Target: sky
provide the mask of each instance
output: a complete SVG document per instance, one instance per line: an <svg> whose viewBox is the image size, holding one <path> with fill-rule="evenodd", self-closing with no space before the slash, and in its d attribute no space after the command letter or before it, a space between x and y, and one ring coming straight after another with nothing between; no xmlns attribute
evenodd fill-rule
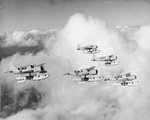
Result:
<svg viewBox="0 0 150 120"><path fill-rule="evenodd" d="M1 89L0 93L1 97L0 106L0 119L7 120L71 120L144 120L150 120L150 91L149 84L150 70L148 66L150 66L150 33L149 35L150 28L149 15L150 5L148 1L133 0L111 1L97 1L85 0L83 1L75 0L1 0L0 16L0 85ZM108 78L111 78L116 75L124 74L130 72L138 77L136 81L142 82L141 84L133 87L112 86L110 81L106 82L102 81L94 83L88 83L80 86L77 82L72 80L75 77L63 76L64 73L73 71L77 69L85 68L95 66L98 71L98 75ZM18 84L15 75L11 74L5 74L3 73L9 70L9 61L17 67L34 64L46 63L45 68L51 76L44 80L36 82L32 81L27 81L22 84ZM93 55L83 54L81 52L76 50L78 43L82 46L92 44L97 45L101 52L95 55L100 57L113 54L117 56L122 63L119 65L111 67L99 66L99 63L91 61Z"/></svg>
<svg viewBox="0 0 150 120"><path fill-rule="evenodd" d="M90 16L95 17L101 20L106 20L110 26L124 25L128 25L133 26L141 25L149 21L150 3L145 0L146 1L140 0L1 0L0 19L0 32L11 32L17 30L34 30L32 29L44 30L56 28L60 28L64 27L71 15L76 14L74 13L79 13Z"/></svg>

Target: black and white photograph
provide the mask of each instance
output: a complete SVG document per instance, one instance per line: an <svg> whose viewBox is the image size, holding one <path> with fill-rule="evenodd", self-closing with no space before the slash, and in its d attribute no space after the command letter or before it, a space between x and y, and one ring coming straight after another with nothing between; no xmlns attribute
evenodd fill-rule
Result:
<svg viewBox="0 0 150 120"><path fill-rule="evenodd" d="M0 120L150 120L150 32L150 0L0 0Z"/></svg>

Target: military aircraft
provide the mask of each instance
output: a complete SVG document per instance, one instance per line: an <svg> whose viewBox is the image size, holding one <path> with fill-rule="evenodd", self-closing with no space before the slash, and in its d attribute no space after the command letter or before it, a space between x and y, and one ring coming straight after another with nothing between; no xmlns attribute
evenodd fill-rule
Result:
<svg viewBox="0 0 150 120"><path fill-rule="evenodd" d="M103 80L105 79L101 76L97 76L93 75L92 76L86 75L88 76L82 76L78 79L73 79L73 81L78 81L78 84L84 84L90 82L98 82Z"/></svg>
<svg viewBox="0 0 150 120"><path fill-rule="evenodd" d="M120 61L114 60L112 61L105 61L104 64L100 65L103 66L107 66L105 67L118 65L122 62Z"/></svg>
<svg viewBox="0 0 150 120"><path fill-rule="evenodd" d="M47 72L44 67L45 63L44 63L37 65L28 65L16 68L12 63L9 63L9 69L10 71L5 72L8 73L18 74L29 73L37 72L42 73L47 73Z"/></svg>
<svg viewBox="0 0 150 120"><path fill-rule="evenodd" d="M130 71L129 73L124 74L122 75L114 76L114 77L110 79L111 78L106 79L105 77L105 81L113 80L118 81L131 81L136 79L138 77L135 75L131 75Z"/></svg>
<svg viewBox="0 0 150 120"><path fill-rule="evenodd" d="M78 79L72 79L75 81L80 81L79 84L83 84L87 82L96 82L101 80L102 78L103 80L103 77L95 76L98 74L98 70L94 68L96 67L95 66L91 66L93 67L83 69L77 70L74 71L69 73L65 73L64 75L68 75L77 77L81 77Z"/></svg>
<svg viewBox="0 0 150 120"><path fill-rule="evenodd" d="M84 52L82 53L89 54L95 54L100 52L102 50L98 50L97 51L98 47L97 45L90 45L83 47L81 47L78 43L77 48L77 50L80 50Z"/></svg>
<svg viewBox="0 0 150 120"><path fill-rule="evenodd" d="M137 81L132 82L134 81L125 81L123 82L118 83L114 83L111 85L118 86L133 86L141 84L141 82Z"/></svg>
<svg viewBox="0 0 150 120"><path fill-rule="evenodd" d="M117 60L117 56L112 55L101 57L99 57L99 58L94 55L93 56L93 57L91 61L95 61L103 63L104 64L100 64L100 66L113 66L117 65L121 63L122 62Z"/></svg>
<svg viewBox="0 0 150 120"><path fill-rule="evenodd" d="M50 75L45 73L47 73L47 72L44 67L44 64L46 63L44 63L37 65L29 65L21 67L16 68L12 63L9 63L9 69L11 70L4 73L10 73L17 74L16 80L17 78L18 82L18 83L22 83L26 81L26 80L30 80L37 81L45 79L49 77Z"/></svg>
<svg viewBox="0 0 150 120"><path fill-rule="evenodd" d="M112 61L117 59L117 56L111 55L100 57L96 57L94 54L93 57L91 61L95 61L99 62L104 61Z"/></svg>
<svg viewBox="0 0 150 120"><path fill-rule="evenodd" d="M123 75L114 76L112 79L108 79L110 78L104 80L104 81L108 81L111 80L116 82L118 83L114 83L111 85L119 85L123 86L132 85L136 85L142 83L137 81L132 81L134 80L138 77L135 75L131 75L131 73L127 73Z"/></svg>
<svg viewBox="0 0 150 120"><path fill-rule="evenodd" d="M97 75L98 74L98 70L94 68L96 67L94 66L87 68L73 71L73 72L63 74L65 75L69 75L79 77L89 75Z"/></svg>

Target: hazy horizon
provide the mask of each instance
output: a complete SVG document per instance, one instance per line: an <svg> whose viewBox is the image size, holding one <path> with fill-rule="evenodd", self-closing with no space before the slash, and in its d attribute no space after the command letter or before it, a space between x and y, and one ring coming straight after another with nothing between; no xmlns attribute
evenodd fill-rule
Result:
<svg viewBox="0 0 150 120"><path fill-rule="evenodd" d="M80 13L86 16L90 16L106 22L111 26L125 25L126 26L139 26L149 22L150 18L149 15L150 9L150 5L149 3L142 0L100 0L102 1L94 0L41 0L1 0L0 17L0 32L7 32L20 31L24 30L27 31L35 29L40 30L44 30L58 28L63 28L67 22L67 21L70 17L71 16L77 13Z"/></svg>

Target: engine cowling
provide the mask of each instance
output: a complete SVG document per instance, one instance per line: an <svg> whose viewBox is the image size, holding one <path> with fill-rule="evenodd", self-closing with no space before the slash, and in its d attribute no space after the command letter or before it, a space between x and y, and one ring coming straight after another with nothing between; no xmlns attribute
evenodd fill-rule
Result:
<svg viewBox="0 0 150 120"><path fill-rule="evenodd" d="M98 70L96 69L92 70L88 73L91 75L97 75L98 74Z"/></svg>

